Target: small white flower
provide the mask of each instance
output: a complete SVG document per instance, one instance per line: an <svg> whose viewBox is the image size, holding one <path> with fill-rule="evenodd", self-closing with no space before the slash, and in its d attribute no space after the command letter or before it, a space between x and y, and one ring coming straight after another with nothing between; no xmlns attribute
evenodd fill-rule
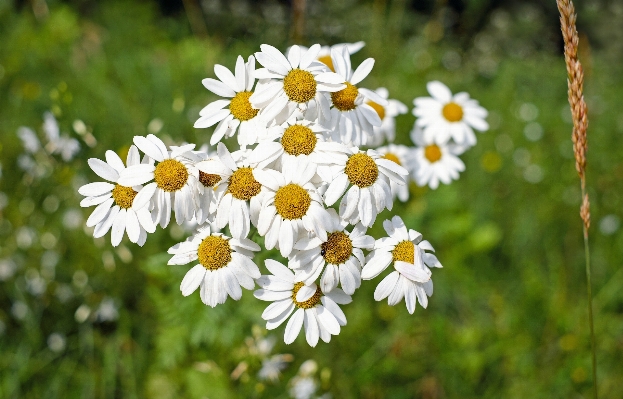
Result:
<svg viewBox="0 0 623 399"><path fill-rule="evenodd" d="M218 185L215 193L217 204L215 224L217 228L221 229L228 225L232 236L236 238L246 238L249 232L251 224L257 226L259 214L266 189L260 183L256 174L262 168L250 166L246 159L246 152L237 152L231 153L223 143L218 143L217 149L218 158L200 162L195 165L200 171L209 175L219 175L222 180Z"/></svg>
<svg viewBox="0 0 623 399"><path fill-rule="evenodd" d="M378 152L383 155L383 158L393 161L399 165L404 167L408 170L408 166L412 163L413 153L413 149L403 145L389 144L386 146L377 148ZM389 182L391 191L393 198L398 197L399 201L406 202L409 197L409 191L410 175L405 176L405 177L405 184L403 185L398 184L391 180Z"/></svg>
<svg viewBox="0 0 623 399"><path fill-rule="evenodd" d="M281 114L284 121L297 110L304 112L309 119L319 118L319 122L330 121L330 103L326 93L338 91L344 88L344 81L337 73L329 72L327 66L316 60L321 45L315 44L305 52L297 45L291 46L286 57L279 50L272 46L263 44L260 52L256 53L257 60L264 68L256 70L254 76L262 81L261 85L250 98L251 104L256 108L261 108L260 114L269 122ZM312 111L313 116L307 115L308 111Z"/></svg>
<svg viewBox="0 0 623 399"><path fill-rule="evenodd" d="M381 126L381 119L377 111L365 102L372 101L382 106L388 105L386 100L370 90L355 86L368 76L374 65L375 60L371 58L365 59L353 73L351 66L350 56L345 46L341 52L337 49L332 49L331 55L333 64L337 73L345 83L346 87L341 90L331 93L331 100L332 106L331 113L332 127L334 131L334 141L339 141L347 145L361 145L366 144L373 133L373 126Z"/></svg>
<svg viewBox="0 0 623 399"><path fill-rule="evenodd" d="M96 182L87 184L79 188L78 192L87 197L80 202L81 207L97 206L87 220L86 225L90 227L95 226L94 237L103 237L112 227L111 240L113 246L118 246L126 231L131 242L143 245L147 236L146 232L153 233L155 229L149 210L151 196L138 184L127 186L119 183L120 175L130 168L141 164L139 152L135 146L131 146L126 160L127 168L117 154L112 151L106 151L106 162L95 158L88 159L88 164L97 175L109 182Z"/></svg>
<svg viewBox="0 0 623 399"><path fill-rule="evenodd" d="M57 121L51 112L46 112L44 115L44 120L43 129L46 135L48 142L45 147L50 154L60 154L63 160L66 162L70 161L80 149L80 144L77 140L66 135L60 136L60 130Z"/></svg>
<svg viewBox="0 0 623 399"><path fill-rule="evenodd" d="M179 147L171 145L171 152L158 137L150 134L145 137L141 136L134 136L134 144L150 158L158 162L155 166L151 163L138 165L134 165L121 173L118 183L129 186L144 184L154 180L141 190L145 192L143 195L153 200L154 206L151 218L163 228L169 224L172 210L174 211L177 224L192 220L195 212L194 197L199 176L199 172L193 163L199 159L190 160L194 158L192 151L194 144L189 144Z"/></svg>
<svg viewBox="0 0 623 399"><path fill-rule="evenodd" d="M36 153L41 148L41 144L36 134L32 129L27 127L22 126L17 129L17 134L21 140L24 148L27 152L32 153Z"/></svg>
<svg viewBox="0 0 623 399"><path fill-rule="evenodd" d="M450 137L459 145L472 146L476 144L476 137L473 130L485 131L489 129L489 125L485 120L488 114L487 110L480 106L477 100L471 99L468 93L462 92L453 95L447 86L438 81L432 81L427 84L427 89L432 97L419 97L414 100L415 107L412 112L417 118L416 125L423 128L424 136L427 142L434 142L438 144L446 143Z"/></svg>
<svg viewBox="0 0 623 399"><path fill-rule="evenodd" d="M266 128L266 122L258 115L259 109L253 107L249 100L253 93L255 66L255 58L251 55L246 64L242 57L238 56L235 69L235 75L227 68L217 63L214 67L214 71L219 80L207 78L202 81L203 85L209 90L219 96L227 98L212 102L200 111L200 118L195 122L194 127L199 128L206 128L218 123L209 143L213 146L224 137L232 137L239 129L238 142L241 146L251 145L257 142L257 138L262 135Z"/></svg>
<svg viewBox="0 0 623 399"><path fill-rule="evenodd" d="M257 228L260 235L265 237L265 245L268 250L278 246L283 257L287 257L291 252L300 233L311 232L325 240L327 236L326 230L331 224L331 219L328 212L324 207L322 198L311 180L316 174L316 166L303 157L284 159L282 172L265 170L257 173L257 179L268 189L260 212Z"/></svg>
<svg viewBox="0 0 623 399"><path fill-rule="evenodd" d="M395 118L399 115L408 113L408 109L406 105L399 101L394 99L389 99L389 93L387 89L383 87L374 90L376 94L387 101L385 106L379 104L371 100L367 100L366 104L370 105L377 113L382 122L380 127L375 125L373 129L374 133L367 144L370 146L379 146L386 138L389 143L394 142L395 136Z"/></svg>
<svg viewBox="0 0 623 399"><path fill-rule="evenodd" d="M337 167L332 167L333 178L324 195L326 205L331 206L341 198L340 209L340 216L353 224L360 220L364 226L370 227L376 219L377 214L386 208L391 210L393 203L391 191L387 181L388 179L400 184L405 184L405 176L409 174L405 168L388 159L381 158L379 153L373 150L361 151L356 147L352 147Z"/></svg>
<svg viewBox="0 0 623 399"><path fill-rule="evenodd" d="M374 240L371 236L365 235L366 229L360 222L349 233L345 228L348 224L339 218L335 210L329 208L332 224L327 231L327 240L322 240L318 237L305 237L296 242L294 246L295 252L289 261L288 266L295 271L295 281L309 285L316 281L323 270L320 286L323 292L327 293L332 291L340 283L344 293L351 295L361 286L361 269L364 264L365 258L362 249L372 249L374 245Z"/></svg>
<svg viewBox="0 0 623 399"><path fill-rule="evenodd" d="M256 281L261 288L255 291L254 296L261 300L274 302L262 312L262 318L267 321L266 327L269 331L278 327L289 318L284 335L284 343L289 344L295 340L303 326L308 344L315 348L319 338L328 343L333 335L339 335L341 326L346 326L346 316L337 304L348 304L353 300L338 287L329 293L324 293L315 284L307 285L301 282L296 283L293 272L277 261L267 259L264 264L273 275L263 275Z"/></svg>
<svg viewBox="0 0 623 399"><path fill-rule="evenodd" d="M278 381L282 370L284 370L292 360L292 355L282 354L278 354L268 358L264 358L262 361L262 366L258 373L258 378L261 380L268 380L274 382Z"/></svg>
<svg viewBox="0 0 623 399"><path fill-rule="evenodd" d="M416 306L416 298L425 309L428 303L427 296L431 296L433 292L432 274L429 267L442 267L436 256L425 251L435 251L430 243L422 239L422 235L413 229L408 230L399 216L394 216L391 221L386 219L382 225L389 236L376 241L374 251L369 254L367 262L362 271L362 279L367 280L375 278L393 262L395 270L382 280L377 287L374 294L375 300L379 301L389 296L388 301L389 306L396 305L404 297L408 311L412 314Z"/></svg>
<svg viewBox="0 0 623 399"><path fill-rule="evenodd" d="M256 264L252 261L253 251L259 251L260 247L251 240L231 238L219 233L211 233L209 225L204 227L185 241L170 248L167 252L174 255L169 261L168 265L183 265L197 260L200 262L189 270L182 281L180 287L183 296L189 296L200 287L200 297L204 304L214 307L225 302L228 296L238 301L242 294L241 286L251 291L255 286L254 280L260 277L260 272Z"/></svg>
<svg viewBox="0 0 623 399"><path fill-rule="evenodd" d="M341 53L343 48L346 48L349 54L354 54L358 51L365 46L365 42L361 41L354 43L340 43L329 46L321 46L320 50L317 55L317 60L328 66L331 71L336 72L331 58L331 52L334 48ZM302 51L306 51L308 49L300 45Z"/></svg>
<svg viewBox="0 0 623 399"><path fill-rule="evenodd" d="M428 185L432 189L436 189L440 181L445 184L449 184L453 180L459 179L459 172L465 171L465 166L461 159L457 156L461 153L463 147L448 143L436 143L431 140L425 140L423 133L416 125L411 133L411 137L416 146L413 150L407 168L411 171L411 175L419 187Z"/></svg>
<svg viewBox="0 0 623 399"><path fill-rule="evenodd" d="M194 199L195 203L195 222L200 225L207 221L213 222L213 217L217 209L218 201L216 189L218 185L222 180L221 176L217 174L211 174L205 173L199 170L199 176ZM191 161L201 160L198 162L207 161L218 161L217 153L210 150L207 144L204 144L199 151L192 151L193 155Z"/></svg>

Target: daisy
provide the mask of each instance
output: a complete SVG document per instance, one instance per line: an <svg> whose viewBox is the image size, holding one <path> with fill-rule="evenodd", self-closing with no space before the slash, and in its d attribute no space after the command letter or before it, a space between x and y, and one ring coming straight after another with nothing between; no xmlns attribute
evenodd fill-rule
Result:
<svg viewBox="0 0 623 399"><path fill-rule="evenodd" d="M323 293L316 284L306 285L301 282L295 282L294 273L279 262L267 258L264 265L273 275L264 275L256 280L261 289L255 291L254 296L261 300L274 302L262 312L262 318L267 321L266 327L269 331L278 327L289 318L285 329L284 342L288 345L295 340L303 326L308 344L315 348L319 338L328 343L333 335L339 335L340 327L346 325L346 316L337 304L348 304L353 300L338 287L329 293Z"/></svg>
<svg viewBox="0 0 623 399"><path fill-rule="evenodd" d="M212 233L208 224L185 241L177 244L169 249L167 253L175 255L169 260L168 265L184 265L198 260L198 264L191 268L186 274L181 283L180 288L183 296L189 296L200 287L200 296L203 303L212 307L225 302L228 296L235 300L240 300L242 293L241 286L251 291L255 286L254 280L260 277L260 272L256 264L252 261L253 251L259 251L260 247L251 240L231 238L219 233Z"/></svg>
<svg viewBox="0 0 623 399"><path fill-rule="evenodd" d="M399 165L405 167L408 171L408 165L412 164L413 153L412 155L413 149L403 145L390 144L376 149L384 158L392 161ZM405 177L405 185L400 185L390 180L389 184L392 196L394 198L398 197L399 201L406 202L409 197L409 192L410 174Z"/></svg>
<svg viewBox="0 0 623 399"><path fill-rule="evenodd" d="M316 281L324 269L320 284L322 291L326 293L331 292L340 283L344 293L351 295L360 287L361 281L360 274L365 259L362 249L372 249L374 245L374 240L371 236L365 235L366 229L360 222L349 233L345 228L349 223L339 218L334 209L329 209L332 224L327 231L327 240L322 240L318 237L305 237L297 241L294 246L295 252L289 261L288 266L296 272L295 281L309 285Z"/></svg>
<svg viewBox="0 0 623 399"><path fill-rule="evenodd" d="M341 90L331 93L331 101L332 105L331 114L332 128L339 136L333 140L353 145L361 145L366 143L369 135L373 135L373 126L381 126L381 119L376 111L365 101L372 101L384 107L388 104L386 100L370 90L356 86L370 73L374 65L374 59L369 58L362 62L354 72L351 68L350 56L346 47L340 49L332 49L331 56L337 73L345 83L346 87Z"/></svg>
<svg viewBox="0 0 623 399"><path fill-rule="evenodd" d="M370 146L379 146L384 140L386 138L388 142L393 142L395 138L395 120L396 116L407 113L408 109L406 105L399 101L394 99L388 99L389 93L387 89L383 87L374 90L376 94L387 101L387 105L383 106L371 100L367 100L366 104L370 105L377 113L382 122L380 126L376 126L372 129L374 133L367 144Z"/></svg>
<svg viewBox="0 0 623 399"><path fill-rule="evenodd" d="M317 60L328 66L331 71L335 71L331 57L331 52L333 48L340 52L341 52L343 48L346 48L350 55L354 54L358 51L365 46L365 42L361 41L354 43L341 43L330 46L321 46L320 50L317 55ZM300 46L303 51L307 49L302 46Z"/></svg>
<svg viewBox="0 0 623 399"><path fill-rule="evenodd" d="M317 123L303 119L291 118L283 124L268 128L268 139L259 143L252 152L248 159L251 164L269 165L275 162L278 169L281 165L281 160L303 156L308 157L309 161L317 165L322 164L333 164L345 149L341 143L329 142L325 139L326 129Z"/></svg>
<svg viewBox="0 0 623 399"><path fill-rule="evenodd" d="M315 185L310 180L316 175L316 166L303 157L299 157L284 160L281 173L273 170L264 170L257 173L257 179L268 189L260 212L257 226L259 235L265 236L265 248L270 249L278 246L282 256L287 257L291 252L300 233L312 232L323 240L327 239L327 229L331 224L331 219L323 204L322 197L317 192Z"/></svg>
<svg viewBox="0 0 623 399"><path fill-rule="evenodd" d="M321 124L325 121L330 121L330 103L326 93L338 91L345 87L343 79L335 73L327 71L327 66L315 60L321 45L315 44L306 51L302 51L299 46L293 45L288 52L287 58L273 46L262 44L260 52L256 53L257 60L264 68L256 70L254 76L259 79L269 79L257 89L250 98L251 104L256 108L261 108L260 114L267 121L271 121L280 114L285 113L284 120L298 109L306 113L310 108L318 117Z"/></svg>
<svg viewBox="0 0 623 399"><path fill-rule="evenodd" d="M465 165L462 160L458 157L463 149L463 147L447 143L443 144L438 144L431 140L426 140L424 135L421 129L415 126L411 133L411 137L416 146L412 151L411 160L407 167L411 171L411 175L419 187L428 185L432 189L436 189L440 181L445 184L449 184L453 180L459 179L459 172L465 171Z"/></svg>
<svg viewBox="0 0 623 399"><path fill-rule="evenodd" d="M214 145L225 137L232 137L239 129L238 138L239 145L244 146L254 144L257 140L258 134L262 134L266 127L266 122L258 115L259 109L253 107L249 101L253 93L255 65L255 58L250 55L246 64L242 57L238 56L234 74L227 68L217 63L214 67L214 71L219 80L209 78L203 79L202 83L208 90L225 99L218 100L209 104L200 111L200 117L194 124L194 128L207 128L218 123L210 140L210 144Z"/></svg>
<svg viewBox="0 0 623 399"><path fill-rule="evenodd" d="M149 210L151 196L140 185L134 186L127 186L119 184L120 175L126 170L126 166L116 153L109 150L106 154L106 162L96 158L90 158L87 163L97 175L111 183L103 182L89 183L79 188L79 193L87 197L80 202L81 207L97 206L87 220L86 225L90 227L95 227L94 238L103 237L112 227L111 240L113 246L118 246L126 231L131 242L137 243L141 246L145 243L147 232L152 233L156 230L151 218ZM140 156L138 150L135 146L131 146L127 156L126 163L128 168L141 164Z"/></svg>
<svg viewBox="0 0 623 399"><path fill-rule="evenodd" d="M44 120L43 129L48 142L44 148L51 154L60 154L63 160L66 162L70 161L80 149L80 144L77 140L66 135L61 136L59 126L57 120L51 112L44 112Z"/></svg>
<svg viewBox="0 0 623 399"><path fill-rule="evenodd" d="M485 120L488 114L487 110L480 106L477 100L471 99L468 93L462 92L453 95L447 86L438 81L432 81L427 84L427 89L432 97L419 97L414 100L415 107L412 112L417 118L416 125L423 128L425 139L429 142L435 141L438 145L447 142L450 137L459 145L473 146L477 142L473 129L485 132L490 127Z"/></svg>
<svg viewBox="0 0 623 399"><path fill-rule="evenodd" d="M163 142L156 136L150 134L145 137L141 136L134 136L134 144L149 157L158 162L155 166L151 164L133 165L122 172L119 179L119 183L128 186L140 185L152 181L143 188L153 201L152 219L163 228L169 224L171 216L171 210L174 209L177 225L192 219L195 211L194 196L199 175L198 171L194 165L195 159L191 151L195 145L189 144L178 147L173 145L170 152Z"/></svg>
<svg viewBox="0 0 623 399"><path fill-rule="evenodd" d="M217 148L218 158L197 163L196 168L207 175L218 175L222 178L216 189L215 194L217 199L215 224L217 228L221 229L228 225L232 236L236 238L246 238L250 230L250 224L257 226L259 214L265 189L259 181L256 174L262 167L251 167L245 158L246 152L237 152L231 153L223 143L218 143Z"/></svg>
<svg viewBox="0 0 623 399"><path fill-rule="evenodd" d="M194 199L195 203L195 220L200 226L207 220L213 221L211 217L215 214L218 202L216 188L222 180L221 176L217 174L211 174L200 171ZM204 144L199 151L192 151L193 156L191 161L199 159L200 161L218 161L218 157L215 151L210 151L208 145Z"/></svg>
<svg viewBox="0 0 623 399"><path fill-rule="evenodd" d="M387 180L393 181L398 184L405 185L405 176L409 174L406 169L392 161L381 157L379 153L373 150L361 151L356 147L352 147L348 152L346 161L332 168L333 172L333 177L324 195L324 199L327 206L331 206L341 198L340 209L340 217L352 222L360 220L364 226L369 227L373 224L377 216L384 208L391 209L393 205L392 195Z"/></svg>
<svg viewBox="0 0 623 399"><path fill-rule="evenodd" d="M367 280L375 278L393 262L395 270L382 280L377 287L374 294L375 301L379 301L389 296L388 303L391 307L398 303L404 296L408 311L412 314L415 309L417 299L423 307L427 308L428 300L427 296L431 296L433 292L433 286L430 267L442 267L436 256L425 251L435 251L430 243L422 239L422 235L413 229L408 230L399 216L394 216L391 221L386 219L382 225L389 236L377 240L373 251L369 254L367 263L362 270L362 279Z"/></svg>

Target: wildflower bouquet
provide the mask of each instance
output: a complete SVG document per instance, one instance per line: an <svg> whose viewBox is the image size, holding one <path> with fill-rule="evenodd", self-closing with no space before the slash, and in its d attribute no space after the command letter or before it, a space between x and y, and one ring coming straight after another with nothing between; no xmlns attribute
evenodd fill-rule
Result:
<svg viewBox="0 0 623 399"><path fill-rule="evenodd" d="M196 144L168 145L155 135L135 136L125 162L114 152L106 151L105 160L89 159L90 168L105 181L86 184L79 189L84 207L96 206L87 221L96 238L111 232L112 245L118 245L126 233L130 241L142 245L158 226L166 228L174 215L176 224L191 223L197 228L188 239L169 248L170 265L194 264L180 283L181 295L188 296L198 290L202 302L212 307L242 296L242 289L253 290L256 298L270 303L261 315L270 330L286 323L284 338L286 345L294 341L303 327L308 345L315 346L320 338L327 343L348 322L340 305L347 305L363 280L373 280L392 264L394 270L379 283L373 296L394 306L404 298L408 311L413 314L417 301L425 308L433 291L431 268L442 267L431 244L418 232L406 227L399 215L383 222L387 236L376 240L366 233L384 209L392 210L393 200L408 201L410 181L434 189L455 179L466 168L458 156L477 142L473 129L487 131L486 111L466 93L453 94L440 81L427 84L431 97L415 99L413 114L418 118L411 134L415 147L392 144L395 134L395 117L408 111L406 105L389 98L387 89L370 90L360 86L375 64L370 57L353 70L350 55L364 46L360 43L322 47L317 44L309 48L293 45L285 54L270 45L261 45L261 50L245 60L239 55L233 71L219 64L213 68L217 79L203 79L204 87L221 98L202 108L195 128L215 127L209 144L196 150ZM286 261L266 259L264 275L252 258L261 249L277 249ZM239 146L232 152L221 140L235 137Z"/></svg>

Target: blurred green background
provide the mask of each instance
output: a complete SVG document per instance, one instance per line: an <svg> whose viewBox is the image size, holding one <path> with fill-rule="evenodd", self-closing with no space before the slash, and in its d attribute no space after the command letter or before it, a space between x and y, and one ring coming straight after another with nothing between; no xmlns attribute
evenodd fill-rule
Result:
<svg viewBox="0 0 623 399"><path fill-rule="evenodd" d="M300 365L310 358L316 362L316 396L347 398L590 398L591 375L579 183L574 167L565 70L555 2L356 0L308 1L302 30L295 30L289 1L88 1L0 1L0 397L13 398L288 398ZM167 266L166 249L189 234L175 225L150 236L143 249L126 241L114 249L108 236L95 240L83 224L92 209L80 209L77 187L96 178L85 162L91 157L103 158L108 148L124 154L135 135L154 133L168 141L206 143L213 129L193 129L200 108L215 98L200 84L218 62L232 69L237 55L249 56L265 42L283 49L298 35L302 44L366 41L366 47L353 57L355 65L370 56L378 61L365 87L387 86L391 96L412 107L413 98L426 95L426 81L440 79L454 91L467 91L490 111L491 131L478 136L478 145L462 156L467 168L459 180L434 191L413 186L409 203L396 205L393 212L431 241L444 268L434 271L435 292L427 307L409 315L402 301L396 308L373 301L373 291L380 278L364 283L345 310L349 324L329 343L310 349L301 335L290 347L282 342L283 327L266 335L260 315L266 305L246 290L240 303L230 300L214 309L203 306L198 295L182 298L178 288L187 266ZM623 112L623 4L617 0L578 1L581 59L586 71L585 93L589 111L588 183L593 215L590 236L600 396L623 399L623 236L620 227L623 210ZM28 125L42 137L42 114L52 110L63 132L81 141L81 152L70 162L41 153L28 163L16 129ZM274 336L273 352L291 354L293 359L277 382L258 379L264 346ZM414 116L399 116L397 142L407 144ZM379 223L370 233L377 238L384 234ZM276 257L275 252L258 255L257 264L267 257Z"/></svg>

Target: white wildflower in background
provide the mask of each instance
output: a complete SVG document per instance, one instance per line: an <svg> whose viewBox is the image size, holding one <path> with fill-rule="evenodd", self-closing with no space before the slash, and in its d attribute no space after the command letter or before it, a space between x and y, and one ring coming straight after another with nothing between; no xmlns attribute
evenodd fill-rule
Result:
<svg viewBox="0 0 623 399"><path fill-rule="evenodd" d="M200 262L189 270L182 281L180 287L183 296L189 296L200 287L200 296L203 303L212 307L225 302L228 296L238 301L242 294L241 286L251 291L255 286L254 280L260 277L260 272L257 266L252 260L254 251L259 251L260 247L251 240L231 238L219 233L212 233L209 226L205 226L187 240L170 248L168 252L174 255L169 261L168 265L182 265L196 261Z"/></svg>
<svg viewBox="0 0 623 399"><path fill-rule="evenodd" d="M120 175L129 168L142 165L139 153L135 146L130 146L126 162L127 168L117 154L110 150L106 152L106 162L95 158L90 158L88 162L92 170L100 177L109 182L96 182L83 185L77 192L87 197L80 202L81 207L88 207L97 205L85 223L90 227L95 227L93 237L103 237L112 227L111 240L114 247L118 245L126 232L131 242L143 245L147 237L147 233L152 233L156 230L149 211L151 197L140 184L136 184L127 186L119 183Z"/></svg>
<svg viewBox="0 0 623 399"><path fill-rule="evenodd" d="M411 229L407 230L406 226L399 216L394 216L391 221L387 220L382 224L389 237L385 237L376 241L374 249L370 254L367 262L362 271L362 278L366 280L373 279L382 272L393 262L395 270L382 280L377 287L374 294L375 300L379 301L389 296L388 304L392 306L397 304L404 296L408 312L413 314L416 304L416 298L425 309L428 303L428 298L433 292L432 273L428 267L442 267L436 256L424 251L435 251L430 243L422 239L422 235L416 231Z"/></svg>
<svg viewBox="0 0 623 399"><path fill-rule="evenodd" d="M273 382L278 381L281 374L281 371L285 369L292 360L292 356L285 354L278 354L263 359L261 368L258 373L258 378L261 380L267 380Z"/></svg>
<svg viewBox="0 0 623 399"><path fill-rule="evenodd" d="M415 107L413 113L417 118L416 125L422 128L425 140L439 144L445 143L451 138L459 145L472 146L476 144L476 137L473 130L485 131L490 128L485 119L489 113L475 100L471 99L468 93L462 92L453 95L447 86L438 81L432 81L427 84L427 90L432 97L419 97L414 100Z"/></svg>
<svg viewBox="0 0 623 399"><path fill-rule="evenodd" d="M36 134L32 129L27 127L22 126L18 128L17 134L22 142L24 149L29 153L33 154L40 150L41 144Z"/></svg>
<svg viewBox="0 0 623 399"><path fill-rule="evenodd" d="M317 56L317 60L328 66L331 71L336 72L332 61L331 55L331 51L335 48L335 51L342 52L345 47L350 55L355 54L365 46L365 42L360 41L355 43L341 43L330 46L321 46L320 50Z"/></svg>
<svg viewBox="0 0 623 399"><path fill-rule="evenodd" d="M80 144L77 140L66 135L61 136L59 127L55 117L51 112L46 112L44 115L44 120L43 129L48 142L44 148L51 154L60 154L63 160L66 162L70 161L80 149Z"/></svg>
<svg viewBox="0 0 623 399"><path fill-rule="evenodd" d="M319 338L326 342L330 341L332 335L338 335L340 331L340 326L346 326L346 317L338 305L351 303L351 297L338 288L325 295L316 284L306 285L301 282L295 282L295 277L293 272L280 263L268 258L265 262L266 268L273 274L261 276L257 281L261 289L255 291L254 296L261 300L274 302L265 309L261 317L267 321L266 327L269 331L278 327L289 318L284 335L284 343L289 344L295 340L303 326L307 342L310 346L315 347Z"/></svg>

